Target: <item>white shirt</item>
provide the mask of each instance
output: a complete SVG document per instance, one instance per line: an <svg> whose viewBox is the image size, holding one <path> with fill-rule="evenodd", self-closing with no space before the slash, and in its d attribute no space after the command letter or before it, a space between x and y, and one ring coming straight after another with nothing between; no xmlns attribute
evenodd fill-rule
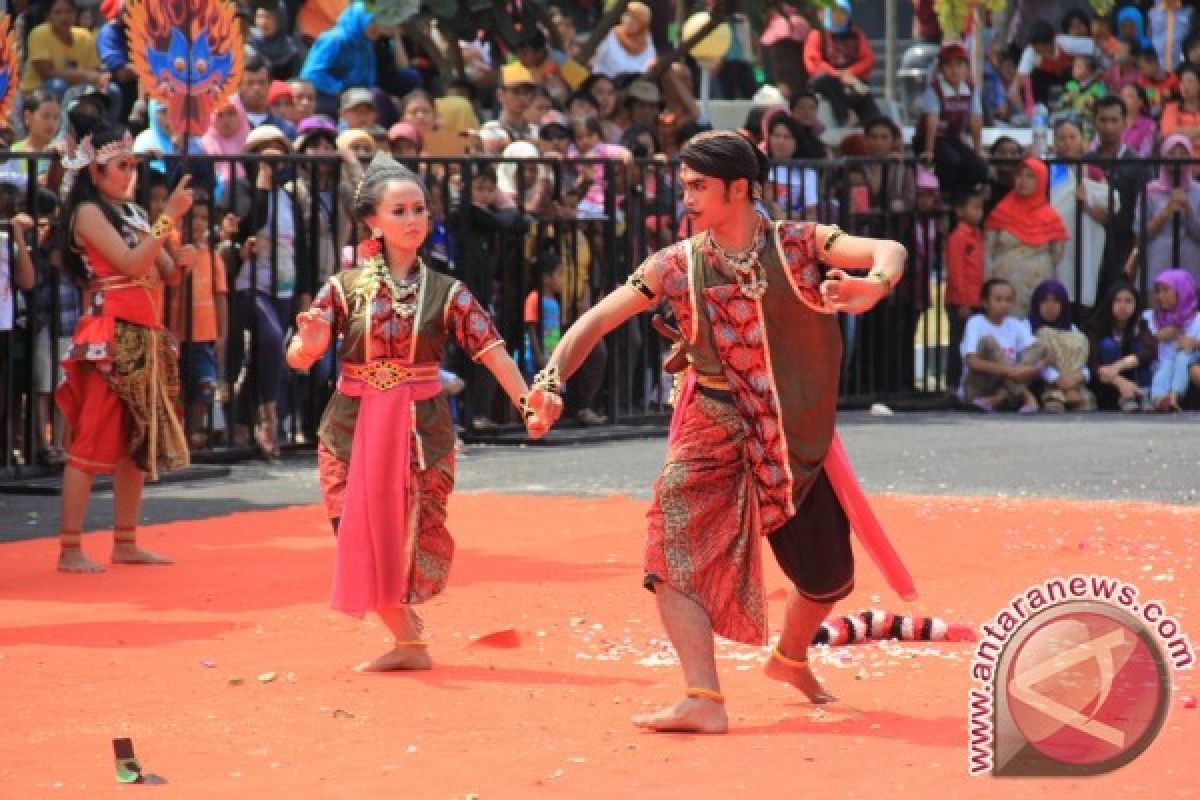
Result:
<svg viewBox="0 0 1200 800"><path fill-rule="evenodd" d="M1095 55L1095 45L1093 40L1089 37L1061 35L1056 35L1056 44L1057 50L1064 54L1072 56L1081 55ZM1017 70L1017 74L1028 76L1041 65L1042 59L1031 45L1025 47L1019 62Z"/></svg>
<svg viewBox="0 0 1200 800"><path fill-rule="evenodd" d="M0 231L0 332L12 331L14 323L14 299L12 291L12 279L9 258L10 248L9 233Z"/></svg>
<svg viewBox="0 0 1200 800"><path fill-rule="evenodd" d="M975 353L982 338L989 336L993 337L1002 349L1005 363L1015 364L1023 351L1033 344L1035 340L1029 326L1028 321L1011 316L1006 317L999 325L994 324L983 314L977 313L967 321L960 348L960 353L964 361L964 376L959 389L960 397L965 397L964 388L970 367L965 364L967 356Z"/></svg>
<svg viewBox="0 0 1200 800"><path fill-rule="evenodd" d="M656 59L655 45L651 42L643 52L637 55L631 55L620 45L614 34L610 32L601 43L593 59L591 71L613 78L623 74L644 73L649 69L650 63Z"/></svg>

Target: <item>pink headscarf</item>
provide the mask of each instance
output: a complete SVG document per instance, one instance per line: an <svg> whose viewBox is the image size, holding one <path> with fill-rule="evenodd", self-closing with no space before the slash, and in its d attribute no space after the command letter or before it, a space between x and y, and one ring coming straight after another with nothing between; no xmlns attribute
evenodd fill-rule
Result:
<svg viewBox="0 0 1200 800"><path fill-rule="evenodd" d="M1160 328L1177 327L1186 331L1191 325L1197 314L1197 298L1194 280L1188 271L1178 268L1165 271L1157 276L1154 281L1155 285L1163 284L1175 290L1177 299L1175 307L1168 312L1155 308L1154 312L1155 322Z"/></svg>
<svg viewBox="0 0 1200 800"><path fill-rule="evenodd" d="M214 115L214 120L209 129L200 140L205 153L214 156L226 155L230 156L239 155L244 151L246 142L250 132L250 126L239 98L235 96L225 105L218 107ZM215 115L227 108L234 108L238 114L238 127L233 136L222 136L216 128ZM227 161L220 161L215 164L215 170L218 181L224 184L230 181L232 165L235 170L234 174L237 179L245 179L245 171L240 163L231 164Z"/></svg>
<svg viewBox="0 0 1200 800"><path fill-rule="evenodd" d="M1194 184L1193 175L1194 167L1189 163L1180 164L1177 168L1173 165L1165 163L1160 166L1158 178L1148 184L1147 190L1168 193L1177 188L1190 192ZM1165 139L1161 144L1159 153L1162 158L1167 159L1169 151L1177 145L1183 146L1187 152L1187 158L1192 159L1194 155L1193 147L1189 138L1180 134L1173 134ZM1179 185L1175 183L1176 173L1179 178Z"/></svg>

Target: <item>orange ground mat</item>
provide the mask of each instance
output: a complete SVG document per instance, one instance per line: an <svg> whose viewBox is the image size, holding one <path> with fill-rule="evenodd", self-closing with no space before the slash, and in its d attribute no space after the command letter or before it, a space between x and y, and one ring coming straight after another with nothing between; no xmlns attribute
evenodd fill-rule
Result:
<svg viewBox="0 0 1200 800"><path fill-rule="evenodd" d="M334 543L317 506L146 527L142 542L179 560L174 568L112 567L101 576L64 576L54 572L55 542L43 540L0 546L0 678L4 700L0 753L0 798L118 797L207 798L587 798L984 797L1193 798L1200 796L1200 710L1184 709L1183 696L1197 694L1196 672L1176 673L1171 712L1157 741L1138 760L1111 775L1083 780L1004 780L967 776L966 714L971 644L866 645L830 650L814 658L818 672L844 704L819 714L793 691L762 676L765 650L723 643L717 649L731 716L731 734L717 737L643 734L629 724L630 715L679 699L682 686L649 594L639 587L645 503L622 497L591 499L482 495L455 495L450 518L459 549L449 590L424 608L437 667L421 674L363 675L351 667L386 649L386 632L376 623L360 623L327 609ZM840 610L880 607L975 623L991 618L1016 593L1056 575L1100 573L1131 581L1158 598L1200 642L1196 557L1200 510L1142 504L886 496L874 500L881 519L915 576L922 599L910 609L889 594L877 572L860 553L858 589ZM119 786L114 779L111 739L131 736L145 771L165 777L166 787ZM780 623L782 577L772 563L768 573L773 629ZM93 557L105 556L110 536L86 535L84 548Z"/></svg>

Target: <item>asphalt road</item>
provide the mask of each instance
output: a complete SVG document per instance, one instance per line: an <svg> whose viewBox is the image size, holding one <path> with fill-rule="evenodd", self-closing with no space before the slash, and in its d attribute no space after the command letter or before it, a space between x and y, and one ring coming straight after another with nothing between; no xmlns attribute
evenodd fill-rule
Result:
<svg viewBox="0 0 1200 800"><path fill-rule="evenodd" d="M868 493L1062 497L1104 500L1140 500L1189 505L1200 505L1200 414L1165 416L1081 415L1022 417L994 417L961 413L912 413L878 418L858 411L839 416L839 431ZM599 495L622 493L647 499L666 450L662 437L604 444L551 447L472 447L459 459L458 490ZM229 478L148 487L143 508L144 523L211 517L242 510L264 509L320 502L313 456L296 456L274 466L259 462L235 466ZM0 494L0 542L53 535L58 527L58 502L56 497ZM111 494L98 492L90 502L87 530L111 527Z"/></svg>

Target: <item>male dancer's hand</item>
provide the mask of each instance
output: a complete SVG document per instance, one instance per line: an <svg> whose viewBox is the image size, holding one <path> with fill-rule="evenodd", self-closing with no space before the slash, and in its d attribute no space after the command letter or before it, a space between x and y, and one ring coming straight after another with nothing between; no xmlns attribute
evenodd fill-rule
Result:
<svg viewBox="0 0 1200 800"><path fill-rule="evenodd" d="M881 281L871 278L852 277L842 270L830 269L820 287L821 294L829 305L837 311L857 314L869 310L888 294L888 287Z"/></svg>

